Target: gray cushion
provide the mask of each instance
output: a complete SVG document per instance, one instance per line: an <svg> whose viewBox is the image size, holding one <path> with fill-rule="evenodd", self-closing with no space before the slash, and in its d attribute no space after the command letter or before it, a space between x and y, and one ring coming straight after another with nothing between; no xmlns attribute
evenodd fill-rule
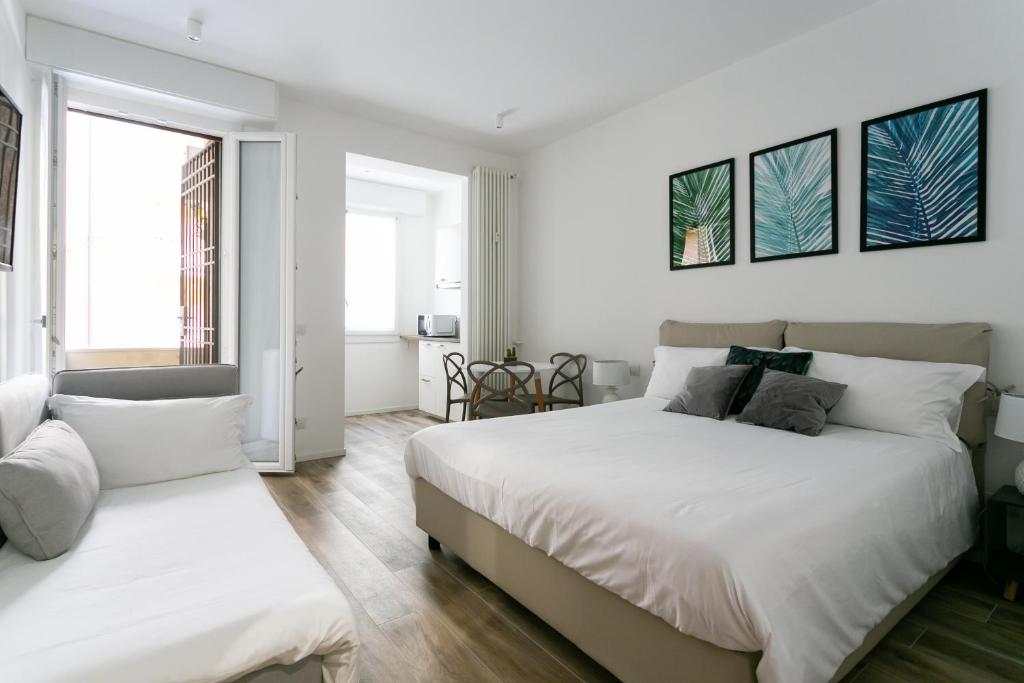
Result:
<svg viewBox="0 0 1024 683"><path fill-rule="evenodd" d="M827 413L838 403L848 385L846 385L775 370L765 370L760 385L749 402L736 419L740 422L795 432L814 437L820 433L826 421Z"/></svg>
<svg viewBox="0 0 1024 683"><path fill-rule="evenodd" d="M64 553L74 542L80 529L93 510L99 491L99 476L93 457L83 441L68 425L60 421L50 420L40 425L11 453L0 460L0 523L13 546L36 560L52 559Z"/></svg>
<svg viewBox="0 0 1024 683"><path fill-rule="evenodd" d="M72 370L61 371L54 376L52 393L129 400L152 400L235 395L239 393L239 372L237 366L222 364L192 366L166 366L131 368Z"/></svg>
<svg viewBox="0 0 1024 683"><path fill-rule="evenodd" d="M0 384L0 458L18 446L45 417L47 411L46 402L49 391L49 383L45 376L38 374L29 374L16 377ZM4 545L6 537L0 528L0 546Z"/></svg>
<svg viewBox="0 0 1024 683"><path fill-rule="evenodd" d="M733 364L735 365L700 367L692 368L688 374L683 390L671 400L664 410L668 412L674 412L721 420L725 418L736 394L752 366Z"/></svg>

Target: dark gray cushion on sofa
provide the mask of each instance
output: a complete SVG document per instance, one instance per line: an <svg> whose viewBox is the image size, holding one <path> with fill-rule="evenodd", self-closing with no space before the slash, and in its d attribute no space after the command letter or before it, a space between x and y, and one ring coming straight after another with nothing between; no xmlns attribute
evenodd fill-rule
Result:
<svg viewBox="0 0 1024 683"><path fill-rule="evenodd" d="M673 398L664 410L668 412L674 412L722 420L728 413L729 408L744 379L751 370L750 365L726 365L726 366L693 367L688 374L683 390Z"/></svg>
<svg viewBox="0 0 1024 683"><path fill-rule="evenodd" d="M38 560L52 559L64 553L70 548L95 505L99 490L98 470L89 449L75 431L62 421L50 420L37 427L15 450L0 460L0 524L8 537L8 541L25 554Z"/></svg>
<svg viewBox="0 0 1024 683"><path fill-rule="evenodd" d="M744 409L737 417L737 421L750 424L791 431L810 436L819 435L824 426L827 414L842 397L847 385L835 383L782 371L766 370L756 391Z"/></svg>

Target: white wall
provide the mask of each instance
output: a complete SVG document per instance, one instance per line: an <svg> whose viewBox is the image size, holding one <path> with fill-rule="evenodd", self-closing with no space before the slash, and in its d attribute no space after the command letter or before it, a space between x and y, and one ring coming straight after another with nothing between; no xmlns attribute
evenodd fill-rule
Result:
<svg viewBox="0 0 1024 683"><path fill-rule="evenodd" d="M700 321L788 320L987 321L994 325L990 378L997 383L1024 386L1024 280L1020 185L1024 175L1024 56L1024 4L1016 0L884 0L853 15L642 104L530 154L524 161L522 207L521 330L530 358L568 349L600 358L626 358L644 368L626 393L637 396L646 384L659 322L666 318ZM859 125L862 120L985 87L989 88L988 171L988 242L859 254ZM748 153L833 127L839 127L840 255L749 264ZM736 157L736 266L670 272L668 268L668 175L732 156ZM988 489L1011 480L1011 469L1023 453L1019 446L996 439L989 446Z"/></svg>
<svg viewBox="0 0 1024 683"><path fill-rule="evenodd" d="M0 0L0 84L23 114L22 141L16 211L14 268L13 272L0 272L0 379L42 369L42 330L31 320L40 316L43 308L41 272L41 240L45 217L39 204L40 137L43 133L40 117L43 82L39 74L24 59L24 14L16 0Z"/></svg>
<svg viewBox="0 0 1024 683"><path fill-rule="evenodd" d="M345 207L345 153L351 152L469 176L473 167L481 164L516 170L518 162L506 156L342 114L298 101L289 93L282 93L277 130L297 132L298 157L297 248L297 322L306 332L298 336L297 355L305 369L296 382L296 416L306 420L306 428L296 433L297 458L301 459L336 454L343 450L344 380L344 272L343 227Z"/></svg>

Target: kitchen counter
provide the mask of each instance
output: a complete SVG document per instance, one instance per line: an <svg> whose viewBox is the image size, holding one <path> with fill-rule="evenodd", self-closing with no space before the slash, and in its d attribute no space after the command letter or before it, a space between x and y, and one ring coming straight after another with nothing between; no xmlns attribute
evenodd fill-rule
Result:
<svg viewBox="0 0 1024 683"><path fill-rule="evenodd" d="M460 337L438 337L414 335L399 335L402 340L411 342L426 341L460 343Z"/></svg>

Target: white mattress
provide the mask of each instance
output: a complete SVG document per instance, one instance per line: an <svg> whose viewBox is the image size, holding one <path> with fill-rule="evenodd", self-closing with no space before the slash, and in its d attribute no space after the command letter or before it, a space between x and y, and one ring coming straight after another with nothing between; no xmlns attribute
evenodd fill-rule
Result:
<svg viewBox="0 0 1024 683"><path fill-rule="evenodd" d="M972 545L977 496L968 454L917 438L831 425L818 437L662 412L664 399L645 398L544 414L437 426L416 433L408 443L404 461L410 477L421 477L467 507L593 581L692 636L738 651L764 651L756 673L762 683L827 681L846 657L891 609Z"/></svg>
<svg viewBox="0 0 1024 683"><path fill-rule="evenodd" d="M325 682L346 683L356 680L356 633L347 601L292 529L254 471L245 469L168 482L102 492L94 515L69 553L53 560L38 563L6 545L0 550L0 681L137 683L225 681L270 665L293 663L313 654L324 655Z"/></svg>

